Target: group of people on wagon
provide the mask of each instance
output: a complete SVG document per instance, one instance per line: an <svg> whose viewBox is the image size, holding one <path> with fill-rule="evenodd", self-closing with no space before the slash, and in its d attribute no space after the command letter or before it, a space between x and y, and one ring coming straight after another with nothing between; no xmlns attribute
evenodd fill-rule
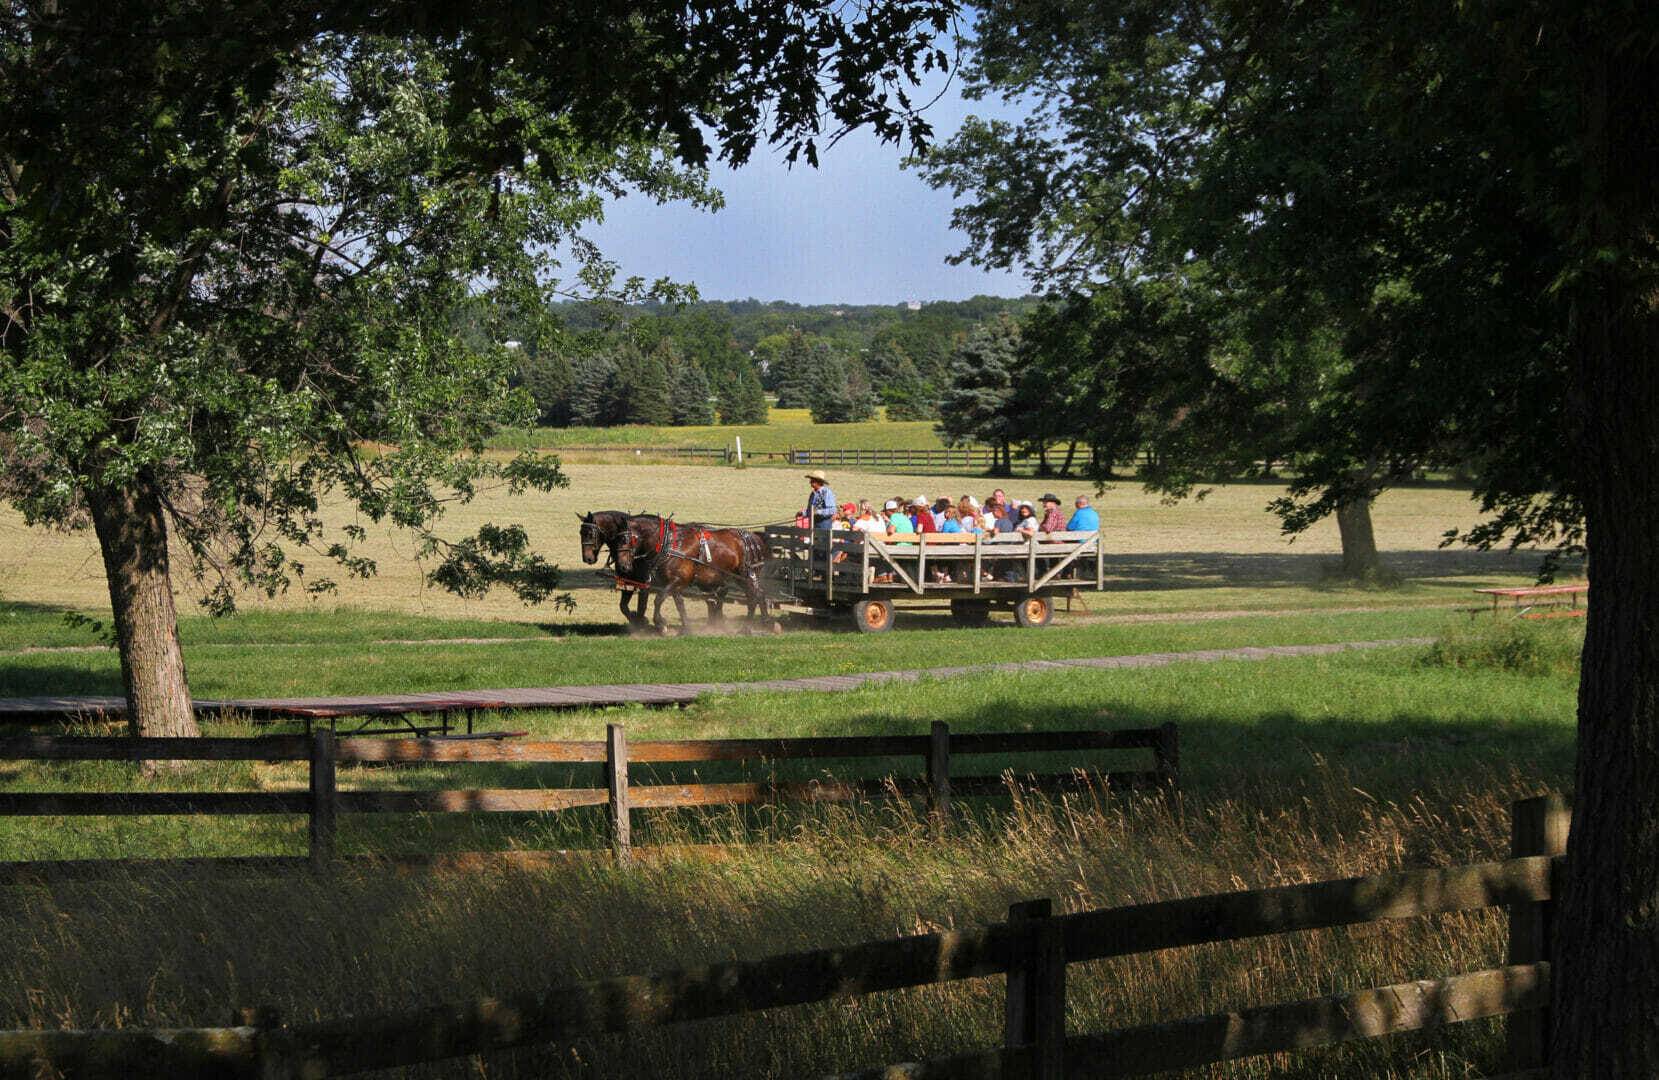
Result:
<svg viewBox="0 0 1659 1080"><path fill-rule="evenodd" d="M925 495L889 497L878 506L870 500L838 502L823 471L806 473L812 491L806 506L797 516L797 526L834 530L854 530L890 539L920 533L999 535L1049 533L1065 531L1089 532L1099 530L1099 518L1087 495L1077 495L1071 516L1062 513L1060 497L1049 491L1040 497L1040 507L1030 501L1011 500L1001 488L996 489L983 501L965 492L956 502L944 497L931 502Z"/></svg>

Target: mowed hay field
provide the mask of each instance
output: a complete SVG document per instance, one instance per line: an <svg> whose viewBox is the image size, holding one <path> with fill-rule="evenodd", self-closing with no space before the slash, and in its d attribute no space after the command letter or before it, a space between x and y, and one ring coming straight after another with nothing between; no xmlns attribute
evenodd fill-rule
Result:
<svg viewBox="0 0 1659 1080"><path fill-rule="evenodd" d="M1374 516L1378 544L1407 585L1399 591L1365 591L1333 587L1326 576L1340 546L1334 522L1325 522L1290 543L1264 506L1283 489L1271 483L1216 486L1204 499L1167 504L1125 480L1098 497L1113 590L1085 600L1089 612L1126 614L1163 611L1468 601L1473 585L1525 581L1536 568L1537 557L1439 548L1442 533L1478 520L1468 492L1435 484L1388 491L1377 503ZM674 515L678 520L741 524L788 520L805 501L807 489L799 468L608 464L568 462L569 488L514 499L495 491L450 509L440 528L445 535L463 536L485 522L519 522L528 529L536 548L567 571L566 583L578 605L572 614L549 605L530 610L505 592L467 601L425 585L410 536L373 527L365 552L377 562L378 575L368 580L346 580L322 555L298 553L312 577L332 577L339 592L314 599L297 590L273 600L246 594L245 609L366 609L436 617L568 623L621 622L609 581L580 563L576 515L586 510L614 508ZM108 608L98 551L89 533L63 534L26 527L18 513L0 509L0 601L99 612ZM1013 479L829 470L831 485L841 499L987 494L996 486L1033 501L1050 487L1067 501L1090 489L1080 480ZM176 583L183 597L199 596L199 589L181 573ZM334 506L334 522L354 521L344 505Z"/></svg>

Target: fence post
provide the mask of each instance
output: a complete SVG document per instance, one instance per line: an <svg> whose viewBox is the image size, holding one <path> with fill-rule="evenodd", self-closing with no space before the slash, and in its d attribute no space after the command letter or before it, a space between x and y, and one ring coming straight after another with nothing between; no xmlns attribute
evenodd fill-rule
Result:
<svg viewBox="0 0 1659 1080"><path fill-rule="evenodd" d="M1173 797L1179 791L1179 772L1180 762L1177 724L1168 721L1159 727L1154 753L1157 782L1166 795Z"/></svg>
<svg viewBox="0 0 1659 1080"><path fill-rule="evenodd" d="M1553 794L1517 801L1512 808L1511 857L1564 855L1571 815L1562 796ZM1556 899L1552 892L1550 900L1512 905L1509 910L1510 931L1507 963L1520 964L1551 960ZM1550 1009L1511 1014L1507 1022L1509 1068L1518 1070L1542 1068L1549 1064Z"/></svg>
<svg viewBox="0 0 1659 1080"><path fill-rule="evenodd" d="M231 1027L250 1027L255 1029L255 1075L261 1080L290 1080L299 1075L295 1062L296 1058L293 1041L280 1009L270 1006L244 1007L233 1009L230 1021Z"/></svg>
<svg viewBox="0 0 1659 1080"><path fill-rule="evenodd" d="M1005 1011L1005 1049L1032 1047L1033 1055L1032 1080L1060 1080L1064 1075L1065 1011L1065 960L1062 928L1052 919L1052 902L1047 898L1011 904L1007 917L1012 936Z"/></svg>
<svg viewBox="0 0 1659 1080"><path fill-rule="evenodd" d="M309 778L310 798L308 831L310 864L313 869L324 869L334 860L336 851L337 786L336 773L336 738L333 731L320 728L312 731L309 764Z"/></svg>
<svg viewBox="0 0 1659 1080"><path fill-rule="evenodd" d="M951 815L949 730L947 722L934 720L931 725L927 763L928 795L930 818L935 831L942 831L948 826Z"/></svg>
<svg viewBox="0 0 1659 1080"><path fill-rule="evenodd" d="M606 779L607 783L609 820L613 851L619 863L627 863L631 858L631 839L628 794L628 766L626 736L623 725L612 723L607 725Z"/></svg>

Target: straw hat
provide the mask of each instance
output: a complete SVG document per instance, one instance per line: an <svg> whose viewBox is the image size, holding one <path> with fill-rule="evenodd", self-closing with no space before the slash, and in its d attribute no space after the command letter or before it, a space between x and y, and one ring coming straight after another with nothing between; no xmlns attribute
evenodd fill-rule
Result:
<svg viewBox="0 0 1659 1080"><path fill-rule="evenodd" d="M826 476L821 470L813 470L804 474L806 479L810 481L816 481L827 485L828 481Z"/></svg>
<svg viewBox="0 0 1659 1080"><path fill-rule="evenodd" d="M912 501L911 505L925 507L929 506L929 500L923 495L919 495Z"/></svg>

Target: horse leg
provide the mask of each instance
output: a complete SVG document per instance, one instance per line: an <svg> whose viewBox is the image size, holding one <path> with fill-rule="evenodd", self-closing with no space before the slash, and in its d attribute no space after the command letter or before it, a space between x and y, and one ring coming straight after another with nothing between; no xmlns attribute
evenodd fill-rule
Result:
<svg viewBox="0 0 1659 1080"><path fill-rule="evenodd" d="M673 596L681 624L681 629L682 635L687 635L691 633L690 629L685 605L681 591L675 590Z"/></svg>
<svg viewBox="0 0 1659 1080"><path fill-rule="evenodd" d="M632 627L636 625L636 618L630 611L630 603L633 595L627 590L622 590L620 597L620 612L629 626Z"/></svg>
<svg viewBox="0 0 1659 1080"><path fill-rule="evenodd" d="M656 590L652 621L655 629L660 633L666 631L666 623L662 614L663 602L669 588L665 585L662 589Z"/></svg>

